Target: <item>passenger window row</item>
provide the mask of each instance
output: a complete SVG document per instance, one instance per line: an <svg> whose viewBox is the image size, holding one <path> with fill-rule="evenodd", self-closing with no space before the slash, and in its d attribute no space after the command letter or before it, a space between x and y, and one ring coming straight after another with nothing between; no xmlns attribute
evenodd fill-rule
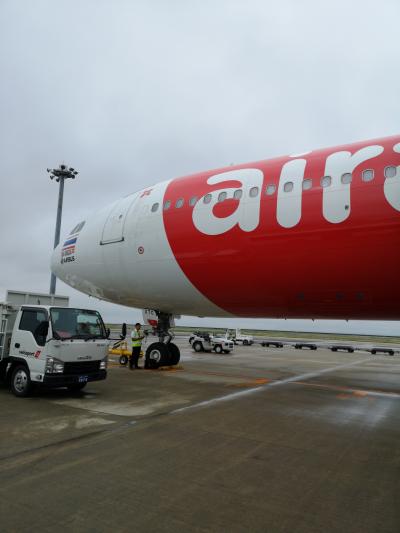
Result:
<svg viewBox="0 0 400 533"><path fill-rule="evenodd" d="M392 178L397 176L397 166L387 166L384 170L384 174L385 178ZM362 171L362 181L367 182L374 180L374 170L370 169ZM320 187L325 188L330 187L332 183L332 179L331 176L323 176L320 181ZM310 190L313 186L313 180L308 178L302 181L302 190ZM350 184L353 177L351 173L344 173L341 177L341 184ZM276 192L277 188L274 184L266 185L265 194L271 196ZM284 183L283 190L285 192L291 192L294 188L294 184L291 180ZM249 191L249 197L254 198L259 195L259 187L252 187ZM238 189L234 191L233 198L237 200L241 199L243 195L243 189ZM217 202L224 202L227 198L227 192L224 191L219 193ZM208 193L203 198L203 203L208 204L212 201L212 193ZM179 208L183 207L185 202L182 197L175 202L175 208ZM194 206L197 202L198 198L195 196L189 199L189 206ZM167 200L163 206L163 210L168 210L172 205L170 200ZM152 212L156 212L159 207L159 203L153 203L151 210Z"/></svg>

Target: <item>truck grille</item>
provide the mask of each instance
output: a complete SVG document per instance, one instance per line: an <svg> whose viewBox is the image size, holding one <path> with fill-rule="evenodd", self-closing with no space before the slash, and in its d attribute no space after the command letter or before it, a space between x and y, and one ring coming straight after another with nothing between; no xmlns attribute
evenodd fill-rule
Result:
<svg viewBox="0 0 400 533"><path fill-rule="evenodd" d="M64 362L64 374L85 374L97 372L99 371L100 361L85 361L81 362Z"/></svg>

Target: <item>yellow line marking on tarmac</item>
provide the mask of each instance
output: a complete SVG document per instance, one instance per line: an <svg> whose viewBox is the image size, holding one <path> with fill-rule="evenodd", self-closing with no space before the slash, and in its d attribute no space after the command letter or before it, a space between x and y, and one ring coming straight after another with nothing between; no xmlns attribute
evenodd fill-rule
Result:
<svg viewBox="0 0 400 533"><path fill-rule="evenodd" d="M257 378L257 379L240 383L231 384L227 384L228 387L253 387L265 384L271 382L272 380L264 378Z"/></svg>
<svg viewBox="0 0 400 533"><path fill-rule="evenodd" d="M322 370L313 371L271 382L241 391L235 392L203 401L185 407L177 408L169 413L173 415L195 409L213 406L221 402L231 401L260 392L266 391L272 388L279 387L296 382L312 379L326 374L363 364L373 359L370 357L368 358L358 359L352 362L322 369Z"/></svg>
<svg viewBox="0 0 400 533"><path fill-rule="evenodd" d="M247 380L252 383L258 380L262 380L262 384L266 382L263 380L272 381L267 378L263 377L258 378L253 376L233 374L229 374L221 372L211 371L202 371L189 369L185 371L190 374L219 377L232 378L242 380Z"/></svg>
<svg viewBox="0 0 400 533"><path fill-rule="evenodd" d="M347 387L338 385L324 384L312 382L297 381L292 384L325 389L336 391L340 391L344 396L351 397L363 398L368 396L372 396L393 397L400 398L400 392L394 391L385 391L374 389L356 389L351 387Z"/></svg>

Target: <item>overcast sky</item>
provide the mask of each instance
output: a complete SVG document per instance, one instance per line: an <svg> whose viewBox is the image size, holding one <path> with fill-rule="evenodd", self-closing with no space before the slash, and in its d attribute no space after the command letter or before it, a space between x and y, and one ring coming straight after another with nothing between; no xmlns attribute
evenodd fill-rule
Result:
<svg viewBox="0 0 400 533"><path fill-rule="evenodd" d="M107 0L0 0L0 217L0 301L8 288L47 292L49 288L49 260L53 242L58 186L47 177L46 168L66 162L79 170L78 179L66 183L62 234L90 213L117 198L161 180L221 166L399 133L400 111L399 36L400 4L398 0L365 1L269 0ZM183 318L185 324L264 327L295 329L399 333L399 323L374 323L327 321L227 320ZM89 299L58 281L57 292L71 296L71 304L99 308L107 321L136 321L140 312Z"/></svg>

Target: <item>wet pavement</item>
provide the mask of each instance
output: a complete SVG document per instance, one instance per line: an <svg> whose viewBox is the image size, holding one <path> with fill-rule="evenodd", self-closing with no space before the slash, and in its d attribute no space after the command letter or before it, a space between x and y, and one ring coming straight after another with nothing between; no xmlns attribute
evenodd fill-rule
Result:
<svg viewBox="0 0 400 533"><path fill-rule="evenodd" d="M400 454L398 445L400 414L400 356L371 355L367 353L335 353L323 348L313 351L301 351L289 348L236 347L233 355L192 354L185 338L179 338L183 356L180 365L172 370L129 371L112 358L107 381L89 384L83 393L74 394L61 390L39 392L27 399L16 399L4 388L0 388L0 511L2 531L117 531L308 532L400 532Z"/></svg>

